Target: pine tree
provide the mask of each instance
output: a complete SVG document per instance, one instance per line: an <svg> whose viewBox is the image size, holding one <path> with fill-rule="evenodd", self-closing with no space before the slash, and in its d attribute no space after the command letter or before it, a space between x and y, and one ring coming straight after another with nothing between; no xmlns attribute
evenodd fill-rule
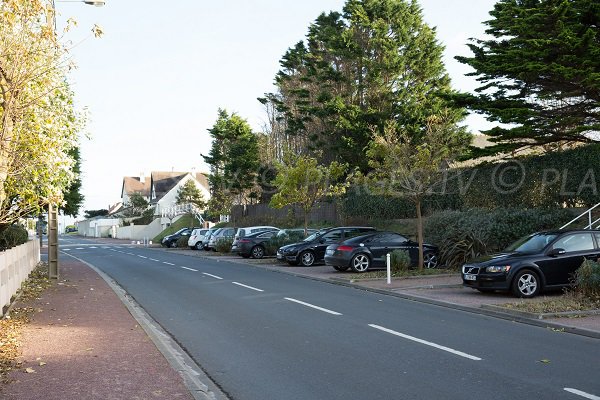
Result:
<svg viewBox="0 0 600 400"><path fill-rule="evenodd" d="M599 110L600 92L600 3L596 0L500 0L490 13L492 19L484 23L489 27L485 33L493 37L488 40L473 40L469 45L473 53L473 57L456 57L460 62L470 65L475 71L469 75L476 76L481 85L475 95L463 94L458 99L460 103L486 116L489 121L505 124L484 132L491 136L496 145L473 154L477 156L510 151L526 146L555 145L577 142L591 142L600 140L600 116Z"/></svg>
<svg viewBox="0 0 600 400"><path fill-rule="evenodd" d="M176 200L176 204L194 204L198 209L203 209L207 204L201 191L192 180L187 180L178 190Z"/></svg>

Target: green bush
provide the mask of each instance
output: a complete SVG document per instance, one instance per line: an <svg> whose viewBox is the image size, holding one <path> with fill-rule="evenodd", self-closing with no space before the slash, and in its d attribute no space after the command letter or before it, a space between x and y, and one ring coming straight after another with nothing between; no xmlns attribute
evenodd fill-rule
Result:
<svg viewBox="0 0 600 400"><path fill-rule="evenodd" d="M216 242L215 248L217 252L222 253L230 253L233 241L233 238L219 238Z"/></svg>
<svg viewBox="0 0 600 400"><path fill-rule="evenodd" d="M289 235L281 236L276 235L268 240L265 244L265 251L267 255L274 255L280 247L290 244L295 243L302 241L304 237L303 233L297 232L291 232Z"/></svg>
<svg viewBox="0 0 600 400"><path fill-rule="evenodd" d="M390 267L393 272L404 272L408 271L411 265L411 258L407 250L394 250L390 255Z"/></svg>
<svg viewBox="0 0 600 400"><path fill-rule="evenodd" d="M471 233L463 233L462 235L455 237L450 237L440 244L440 262L447 268L456 270L461 268L462 265L486 253L486 245L477 237Z"/></svg>
<svg viewBox="0 0 600 400"><path fill-rule="evenodd" d="M25 243L28 241L28 234L26 229L19 225L6 225L0 228L0 251L4 251L6 250Z"/></svg>
<svg viewBox="0 0 600 400"><path fill-rule="evenodd" d="M575 287L575 291L587 297L596 298L600 298L600 263L588 260L585 260L580 268L577 269L574 280Z"/></svg>
<svg viewBox="0 0 600 400"><path fill-rule="evenodd" d="M176 245L177 248L187 248L188 246L188 242L189 236L182 236L177 240Z"/></svg>
<svg viewBox="0 0 600 400"><path fill-rule="evenodd" d="M464 239L467 234L484 244L486 252L496 252L502 250L515 241L524 236L539 231L557 229L572 218L572 213L565 209L529 209L525 210L506 208L499 208L494 210L476 209L465 211L444 211L436 213L426 219L424 228L427 241L439 245L443 253L445 244L456 243Z"/></svg>

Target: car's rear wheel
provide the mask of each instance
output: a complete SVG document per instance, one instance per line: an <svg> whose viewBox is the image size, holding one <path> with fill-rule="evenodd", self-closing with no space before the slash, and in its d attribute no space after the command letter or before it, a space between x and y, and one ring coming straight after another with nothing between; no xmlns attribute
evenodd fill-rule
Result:
<svg viewBox="0 0 600 400"><path fill-rule="evenodd" d="M343 272L349 269L349 266L333 266L334 269L338 271Z"/></svg>
<svg viewBox="0 0 600 400"><path fill-rule="evenodd" d="M352 258L351 263L351 267L355 272L359 272L360 273L365 272L369 269L370 265L370 261L369 257L365 254L357 254Z"/></svg>
<svg viewBox="0 0 600 400"><path fill-rule="evenodd" d="M423 256L423 262L424 266L426 269L430 269L437 268L439 262L438 258L436 254L432 252L425 252Z"/></svg>
<svg viewBox="0 0 600 400"><path fill-rule="evenodd" d="M512 285L512 291L515 296L523 298L530 298L534 297L539 293L541 288L541 284L539 276L534 272L530 270L522 270L517 273L513 280Z"/></svg>
<svg viewBox="0 0 600 400"><path fill-rule="evenodd" d="M264 248L261 246L254 246L251 251L252 257L256 259L260 259L264 257Z"/></svg>
<svg viewBox="0 0 600 400"><path fill-rule="evenodd" d="M199 250L203 249L203 246L202 241L201 243L200 241L196 243L195 246L196 249Z"/></svg>
<svg viewBox="0 0 600 400"><path fill-rule="evenodd" d="M313 266L315 261L315 257L313 252L309 251L305 251L300 254L300 262L303 266L308 267Z"/></svg>

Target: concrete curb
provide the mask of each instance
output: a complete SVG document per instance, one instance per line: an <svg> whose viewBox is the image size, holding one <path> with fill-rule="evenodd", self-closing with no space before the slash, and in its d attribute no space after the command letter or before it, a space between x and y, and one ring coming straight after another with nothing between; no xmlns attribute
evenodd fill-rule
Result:
<svg viewBox="0 0 600 400"><path fill-rule="evenodd" d="M115 281L102 271L93 265L79 258L64 252L60 252L64 255L71 257L84 264L93 270L108 284L138 323L144 330L175 371L177 371L182 378L186 387L194 398L196 400L228 400L228 398L212 381L200 367L158 323Z"/></svg>

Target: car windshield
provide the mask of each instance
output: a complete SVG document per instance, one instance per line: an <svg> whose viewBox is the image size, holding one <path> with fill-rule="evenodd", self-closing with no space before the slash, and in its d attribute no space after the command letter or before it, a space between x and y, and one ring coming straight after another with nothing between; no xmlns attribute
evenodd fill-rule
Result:
<svg viewBox="0 0 600 400"><path fill-rule="evenodd" d="M303 240L303 241L308 242L314 241L316 238L320 236L320 234L319 232L315 232Z"/></svg>
<svg viewBox="0 0 600 400"><path fill-rule="evenodd" d="M524 237L518 240L508 247L504 250L508 252L533 253L538 252L545 248L548 244L554 240L558 235L553 233L540 233Z"/></svg>

